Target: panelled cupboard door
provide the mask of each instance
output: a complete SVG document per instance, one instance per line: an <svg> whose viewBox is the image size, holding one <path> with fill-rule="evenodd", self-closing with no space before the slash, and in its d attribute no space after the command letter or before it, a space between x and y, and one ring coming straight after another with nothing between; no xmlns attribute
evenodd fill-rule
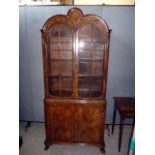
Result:
<svg viewBox="0 0 155 155"><path fill-rule="evenodd" d="M72 128L73 130L72 125L72 106L69 104L54 103L50 104L47 104L46 107L46 121L48 136L50 139L51 140L55 142L72 142Z"/></svg>
<svg viewBox="0 0 155 155"><path fill-rule="evenodd" d="M103 106L102 104L93 104L89 103L91 104L82 104L77 106L77 142L82 143L102 143L103 134L103 130L104 120L102 116L104 115Z"/></svg>

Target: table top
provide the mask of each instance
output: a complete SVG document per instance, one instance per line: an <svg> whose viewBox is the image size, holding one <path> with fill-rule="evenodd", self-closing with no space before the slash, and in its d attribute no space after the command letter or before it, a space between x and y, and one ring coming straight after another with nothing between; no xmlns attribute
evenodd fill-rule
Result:
<svg viewBox="0 0 155 155"><path fill-rule="evenodd" d="M123 112L127 112L134 113L135 111L135 98L133 97L114 97L114 103L117 109L122 113Z"/></svg>

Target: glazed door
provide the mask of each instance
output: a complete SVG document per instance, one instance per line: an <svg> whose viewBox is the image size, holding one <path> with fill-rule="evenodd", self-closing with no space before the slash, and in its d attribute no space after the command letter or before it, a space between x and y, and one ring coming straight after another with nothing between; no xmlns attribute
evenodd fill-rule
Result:
<svg viewBox="0 0 155 155"><path fill-rule="evenodd" d="M103 126L104 124L103 119L104 121L103 114L103 105L101 104L94 104L89 103L91 104L82 104L78 105L77 110L77 133L76 138L77 142L82 143L100 143L102 142L103 134Z"/></svg>
<svg viewBox="0 0 155 155"><path fill-rule="evenodd" d="M66 25L62 24L55 24L51 29L49 34L47 47L47 51L48 71L48 94L53 97L68 97L72 96L73 84L73 39L73 35L69 28Z"/></svg>
<svg viewBox="0 0 155 155"><path fill-rule="evenodd" d="M83 98L94 98L101 97L102 93L103 85L103 64L104 48L104 44L103 39L101 35L102 34L100 30L95 24L89 23L90 24L86 24L80 29L79 33L78 44L78 56L79 60L78 65L78 92L80 97Z"/></svg>

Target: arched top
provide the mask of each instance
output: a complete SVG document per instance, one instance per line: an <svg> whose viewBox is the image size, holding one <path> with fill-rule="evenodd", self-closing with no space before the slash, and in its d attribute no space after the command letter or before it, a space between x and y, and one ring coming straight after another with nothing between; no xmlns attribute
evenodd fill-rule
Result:
<svg viewBox="0 0 155 155"><path fill-rule="evenodd" d="M82 17L83 15L82 9L81 11L79 8L73 7L75 8L72 8L68 11L67 16L69 16L71 19L74 18L78 19Z"/></svg>
<svg viewBox="0 0 155 155"><path fill-rule="evenodd" d="M106 35L108 35L109 31L110 31L107 24L106 23L102 18L96 15L90 14L88 14L84 15L82 11L80 11L82 10L76 7L73 7L75 8L71 8L68 12L67 15L56 15L48 19L45 23L43 27L42 32L49 31L49 30L52 26L56 24L65 23L70 28L74 31L75 31L82 26L86 24L84 23L94 23L100 27L104 33L104 34L107 33Z"/></svg>
<svg viewBox="0 0 155 155"><path fill-rule="evenodd" d="M81 19L83 15L83 13L80 9L75 7L75 8L70 9L67 14L67 16L69 19L70 21L71 19L73 26L74 24L74 28L76 28Z"/></svg>

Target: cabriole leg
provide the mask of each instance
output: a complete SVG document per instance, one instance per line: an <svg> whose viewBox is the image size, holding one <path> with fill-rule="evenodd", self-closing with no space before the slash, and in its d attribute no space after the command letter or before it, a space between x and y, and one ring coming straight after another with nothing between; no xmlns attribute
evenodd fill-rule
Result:
<svg viewBox="0 0 155 155"><path fill-rule="evenodd" d="M48 151L50 145L48 143L46 139L44 143L45 145L45 146L44 150L47 151Z"/></svg>
<svg viewBox="0 0 155 155"><path fill-rule="evenodd" d="M105 153L105 144L104 141L100 148L100 151L103 153Z"/></svg>

